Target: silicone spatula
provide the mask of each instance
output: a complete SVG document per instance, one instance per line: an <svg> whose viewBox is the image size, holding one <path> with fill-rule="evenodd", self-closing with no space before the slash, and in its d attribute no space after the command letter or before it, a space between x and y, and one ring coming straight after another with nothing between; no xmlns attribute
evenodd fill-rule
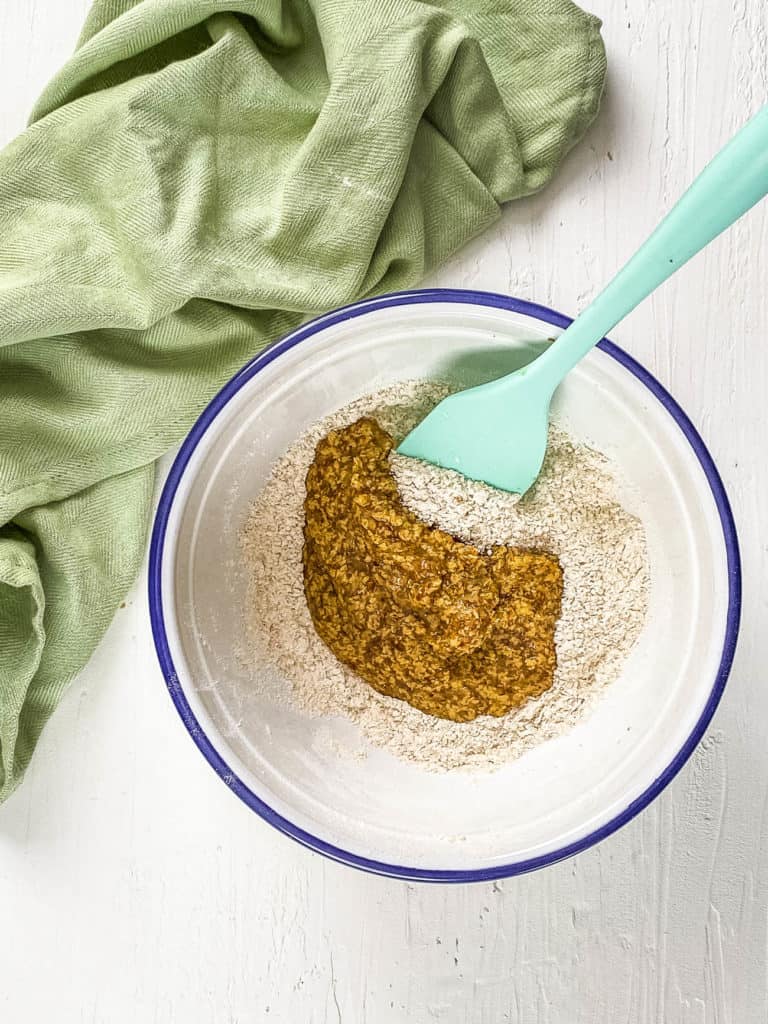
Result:
<svg viewBox="0 0 768 1024"><path fill-rule="evenodd" d="M546 449L549 408L554 391L569 371L622 319L680 267L768 193L768 109L767 105L725 146L697 178L640 249L592 303L543 353L527 366L503 378L453 394L437 405L400 445L397 452L450 469L503 490L524 494L539 475Z"/></svg>

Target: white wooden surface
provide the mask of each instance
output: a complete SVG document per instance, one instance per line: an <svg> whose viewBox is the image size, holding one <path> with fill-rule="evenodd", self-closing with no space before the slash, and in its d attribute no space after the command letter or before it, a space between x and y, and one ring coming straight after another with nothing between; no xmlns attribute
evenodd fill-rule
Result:
<svg viewBox="0 0 768 1024"><path fill-rule="evenodd" d="M741 643L725 699L696 755L659 801L611 840L571 861L525 878L469 887L420 886L369 877L325 861L277 835L226 791L196 751L173 711L153 656L142 577L94 658L46 731L25 784L0 811L0 1019L11 1024L106 1022L372 1024L444 1022L574 1024L751 1024L768 1018L768 645L766 579L768 575L768 467L764 453L768 375L768 206L762 206L694 262L615 332L616 339L647 364L682 402L709 442L733 498L745 563L745 608ZM767 98L768 17L763 0L590 0L605 22L611 76L601 119L546 193L511 207L500 224L433 279L441 284L499 289L576 312L631 250L711 153ZM0 0L0 143L20 131L34 98L73 45L88 0Z"/></svg>

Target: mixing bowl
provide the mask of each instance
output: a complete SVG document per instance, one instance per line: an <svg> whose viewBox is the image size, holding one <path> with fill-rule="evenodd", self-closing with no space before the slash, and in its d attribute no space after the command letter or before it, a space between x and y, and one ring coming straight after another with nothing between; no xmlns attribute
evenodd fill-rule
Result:
<svg viewBox="0 0 768 1024"><path fill-rule="evenodd" d="M452 378L466 386L493 378L528 360L571 321L544 307L495 294L434 289L385 296L337 310L298 329L249 363L206 408L180 450L161 496L151 543L150 606L155 645L173 702L201 754L234 792L271 825L318 852L350 865L391 876L438 881L482 880L529 871L573 854L608 836L644 808L678 772L703 734L722 693L733 656L739 622L740 568L734 524L722 483L703 442L680 407L651 375L620 349L606 340L572 372L556 396L552 414L571 434L612 456L627 482L626 503L647 525L651 571L650 603L646 625L618 680L608 687L592 713L566 732L495 772L435 773L373 748L363 760L342 753L356 727L343 718L312 718L267 698L253 680L262 669L242 663L246 576L239 568L238 531L273 464L300 433L338 407L398 380Z"/></svg>

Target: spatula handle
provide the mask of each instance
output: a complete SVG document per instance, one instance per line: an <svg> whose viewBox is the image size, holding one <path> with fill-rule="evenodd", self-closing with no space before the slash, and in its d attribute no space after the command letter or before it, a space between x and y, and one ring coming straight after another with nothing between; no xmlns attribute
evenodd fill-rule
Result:
<svg viewBox="0 0 768 1024"><path fill-rule="evenodd" d="M587 352L646 297L693 256L768 193L768 105L760 110L715 157L696 179L644 244L610 283L551 346L528 369L552 379L552 390Z"/></svg>

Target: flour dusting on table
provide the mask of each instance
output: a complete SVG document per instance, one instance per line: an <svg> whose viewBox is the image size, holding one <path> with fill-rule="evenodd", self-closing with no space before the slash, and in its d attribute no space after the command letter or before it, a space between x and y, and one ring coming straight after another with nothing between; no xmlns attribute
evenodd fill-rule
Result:
<svg viewBox="0 0 768 1024"><path fill-rule="evenodd" d="M537 483L522 499L471 481L458 474L394 454L390 462L404 503L425 521L483 550L502 544L548 551L558 556L564 573L562 610L555 636L558 663L551 689L500 718L481 717L465 724L434 718L401 701L381 695L340 663L317 636L304 598L302 561L304 481L318 441L329 431L371 414L398 441L451 389L445 384L411 382L394 386L354 402L319 423L297 440L275 466L242 531L243 553L249 575L249 602L245 610L254 687L264 686L266 694L312 716L342 716L353 721L361 731L360 755L367 741L401 758L435 770L497 767L571 728L593 704L604 687L615 679L643 627L648 602L649 576L645 533L642 523L619 505L611 464L605 456L571 441L563 431L552 426L545 465ZM258 667L270 663L287 682L276 691Z"/></svg>

